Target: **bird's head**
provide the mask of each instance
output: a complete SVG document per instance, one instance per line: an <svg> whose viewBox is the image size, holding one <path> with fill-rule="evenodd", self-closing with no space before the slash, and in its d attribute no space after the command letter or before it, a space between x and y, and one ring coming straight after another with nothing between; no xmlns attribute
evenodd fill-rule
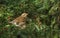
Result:
<svg viewBox="0 0 60 38"><path fill-rule="evenodd" d="M21 17L22 16L23 17L27 17L28 13L22 13Z"/></svg>

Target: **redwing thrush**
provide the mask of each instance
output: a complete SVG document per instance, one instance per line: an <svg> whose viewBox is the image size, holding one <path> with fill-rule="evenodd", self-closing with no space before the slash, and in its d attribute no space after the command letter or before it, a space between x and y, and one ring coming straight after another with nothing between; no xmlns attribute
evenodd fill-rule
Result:
<svg viewBox="0 0 60 38"><path fill-rule="evenodd" d="M8 23L10 23L15 25L16 26L21 27L21 29L25 28L26 27L25 22L26 24L26 19L28 14L26 13L21 13L23 14L12 21Z"/></svg>

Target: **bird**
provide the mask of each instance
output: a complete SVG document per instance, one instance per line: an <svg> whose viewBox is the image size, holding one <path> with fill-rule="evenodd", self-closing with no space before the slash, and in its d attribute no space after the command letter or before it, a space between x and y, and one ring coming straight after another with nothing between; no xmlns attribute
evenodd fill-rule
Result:
<svg viewBox="0 0 60 38"><path fill-rule="evenodd" d="M26 26L26 21L28 13L22 13L20 16L10 22L8 22L16 26L22 28L20 29L24 29Z"/></svg>

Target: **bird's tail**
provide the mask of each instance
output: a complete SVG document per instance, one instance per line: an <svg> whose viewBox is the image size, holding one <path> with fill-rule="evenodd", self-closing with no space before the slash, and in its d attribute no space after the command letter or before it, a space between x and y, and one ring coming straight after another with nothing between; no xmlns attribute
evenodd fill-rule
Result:
<svg viewBox="0 0 60 38"><path fill-rule="evenodd" d="M10 22L8 22L12 24L14 22L12 21Z"/></svg>

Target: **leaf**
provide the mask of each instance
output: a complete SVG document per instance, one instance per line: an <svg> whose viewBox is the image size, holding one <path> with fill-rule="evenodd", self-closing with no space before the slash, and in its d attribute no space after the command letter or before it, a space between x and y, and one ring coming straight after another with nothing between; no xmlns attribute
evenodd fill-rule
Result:
<svg viewBox="0 0 60 38"><path fill-rule="evenodd" d="M49 4L50 1L48 0L44 0L43 7L44 9L48 9L50 5Z"/></svg>
<svg viewBox="0 0 60 38"><path fill-rule="evenodd" d="M35 26L38 32L39 30L40 32L40 27L39 29L38 25L35 25Z"/></svg>
<svg viewBox="0 0 60 38"><path fill-rule="evenodd" d="M52 6L51 9L49 11L49 15L53 15L56 14L57 8L58 8L58 4L54 5L53 4L53 8Z"/></svg>
<svg viewBox="0 0 60 38"><path fill-rule="evenodd" d="M51 0L49 1L55 2L55 0Z"/></svg>
<svg viewBox="0 0 60 38"><path fill-rule="evenodd" d="M56 18L53 18L51 21L51 26L52 28L55 23L56 21Z"/></svg>

